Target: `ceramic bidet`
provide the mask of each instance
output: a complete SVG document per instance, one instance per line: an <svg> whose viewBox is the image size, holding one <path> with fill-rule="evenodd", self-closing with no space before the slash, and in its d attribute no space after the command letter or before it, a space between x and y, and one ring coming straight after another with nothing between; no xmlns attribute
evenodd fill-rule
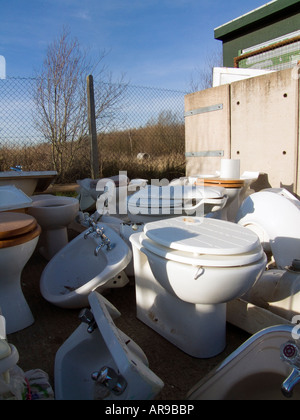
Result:
<svg viewBox="0 0 300 420"><path fill-rule="evenodd" d="M58 306L69 308L78 308L86 306L89 293L100 287L102 291L107 288L120 287L124 286L123 278L120 274L131 260L132 255L130 249L120 236L111 228L107 225L102 223L97 223L95 231L89 229L83 232L70 242L60 251L56 254L48 264L42 274L40 284L41 293L46 300Z"/></svg>

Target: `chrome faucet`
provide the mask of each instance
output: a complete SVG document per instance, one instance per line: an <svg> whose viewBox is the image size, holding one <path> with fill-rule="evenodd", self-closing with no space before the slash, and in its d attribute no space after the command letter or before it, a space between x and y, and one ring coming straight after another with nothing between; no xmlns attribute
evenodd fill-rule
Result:
<svg viewBox="0 0 300 420"><path fill-rule="evenodd" d="M17 165L14 167L10 167L10 170L17 171L17 172L21 172L22 170L22 166L21 165Z"/></svg>
<svg viewBox="0 0 300 420"><path fill-rule="evenodd" d="M94 372L92 373L91 378L96 382L100 382L98 383L102 384L116 395L121 395L125 390L127 386L127 383L125 379L120 375L115 372L112 368L105 366L100 369L100 371Z"/></svg>
<svg viewBox="0 0 300 420"><path fill-rule="evenodd" d="M90 225L90 228L86 231L84 235L84 239L87 239L89 235L94 234L94 237L98 237L101 238L102 242L97 246L94 252L95 256L98 256L100 250L101 250L105 245L108 251L113 249L113 245L110 240L105 234L104 231L104 227L100 227L90 218L89 217L88 221Z"/></svg>
<svg viewBox="0 0 300 420"><path fill-rule="evenodd" d="M93 314L89 309L85 308L81 310L81 311L79 314L79 319L80 319L82 323L86 323L88 325L87 332L91 334L96 328L97 330L97 324L96 322Z"/></svg>
<svg viewBox="0 0 300 420"><path fill-rule="evenodd" d="M280 352L280 356L281 360L290 365L293 369L291 373L281 385L281 390L284 396L288 398L292 397L294 387L300 382L300 342L292 340L285 343L281 346Z"/></svg>
<svg viewBox="0 0 300 420"><path fill-rule="evenodd" d="M102 243L98 245L95 249L94 254L96 256L98 256L100 251L105 245L103 242Z"/></svg>

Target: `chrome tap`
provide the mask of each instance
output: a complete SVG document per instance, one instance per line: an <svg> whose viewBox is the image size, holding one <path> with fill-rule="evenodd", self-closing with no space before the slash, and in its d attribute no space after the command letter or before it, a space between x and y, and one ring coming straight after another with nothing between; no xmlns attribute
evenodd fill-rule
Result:
<svg viewBox="0 0 300 420"><path fill-rule="evenodd" d="M21 165L17 165L14 167L10 167L10 170L17 171L17 172L21 172L22 170L22 166Z"/></svg>
<svg viewBox="0 0 300 420"><path fill-rule="evenodd" d="M127 386L127 382L126 381L122 376L117 374L112 368L108 367L104 366L106 367L101 368L99 372L94 372L91 376L93 380L102 384L116 395L121 395L125 390Z"/></svg>
<svg viewBox="0 0 300 420"><path fill-rule="evenodd" d="M86 231L84 235L84 239L87 239L89 235L93 233L94 231L93 227L90 228Z"/></svg>
<svg viewBox="0 0 300 420"><path fill-rule="evenodd" d="M94 254L96 256L98 256L100 251L105 245L103 242L102 243L98 245L95 249Z"/></svg>
<svg viewBox="0 0 300 420"><path fill-rule="evenodd" d="M112 245L110 240L103 232L101 236L104 246L105 245L107 248L107 250L111 250L112 249Z"/></svg>
<svg viewBox="0 0 300 420"><path fill-rule="evenodd" d="M293 369L291 373L281 385L281 390L284 396L288 398L292 397L294 387L300 382L300 349L298 341L292 340L285 343L281 346L280 353L280 359L290 365Z"/></svg>
<svg viewBox="0 0 300 420"><path fill-rule="evenodd" d="M97 324L94 318L94 316L92 312L89 309L85 308L84 310L83 308L79 314L79 318L81 321L82 322L87 324L88 326L87 330L89 334L90 333L91 333L97 328Z"/></svg>
<svg viewBox="0 0 300 420"><path fill-rule="evenodd" d="M113 249L113 245L110 240L104 232L104 227L99 227L92 219L92 218L87 219L87 220L90 226L90 228L86 231L84 235L84 239L87 239L89 235L94 234L93 236L96 238L101 238L101 242L96 248L94 252L95 256L98 256L100 250L101 250L105 245L108 251Z"/></svg>

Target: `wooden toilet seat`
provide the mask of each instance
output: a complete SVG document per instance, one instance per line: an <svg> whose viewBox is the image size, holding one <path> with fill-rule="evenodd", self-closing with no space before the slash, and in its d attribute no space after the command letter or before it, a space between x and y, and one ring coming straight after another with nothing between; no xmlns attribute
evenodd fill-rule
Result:
<svg viewBox="0 0 300 420"><path fill-rule="evenodd" d="M9 212L0 212L0 248L6 248L15 246L23 244L32 240L39 236L41 233L41 229L37 222L35 218L26 214Z"/></svg>
<svg viewBox="0 0 300 420"><path fill-rule="evenodd" d="M244 185L244 180L238 179L234 179L214 178L210 178L204 179L198 178L195 183L196 186L216 186L226 188L242 188Z"/></svg>

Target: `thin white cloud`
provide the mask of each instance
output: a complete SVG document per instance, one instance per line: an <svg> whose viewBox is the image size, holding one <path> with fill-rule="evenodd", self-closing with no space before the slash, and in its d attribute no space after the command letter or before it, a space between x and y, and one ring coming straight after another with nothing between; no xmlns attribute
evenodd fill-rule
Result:
<svg viewBox="0 0 300 420"><path fill-rule="evenodd" d="M90 13L88 11L84 10L79 10L71 15L73 16L71 17L87 21L90 21L91 19Z"/></svg>

